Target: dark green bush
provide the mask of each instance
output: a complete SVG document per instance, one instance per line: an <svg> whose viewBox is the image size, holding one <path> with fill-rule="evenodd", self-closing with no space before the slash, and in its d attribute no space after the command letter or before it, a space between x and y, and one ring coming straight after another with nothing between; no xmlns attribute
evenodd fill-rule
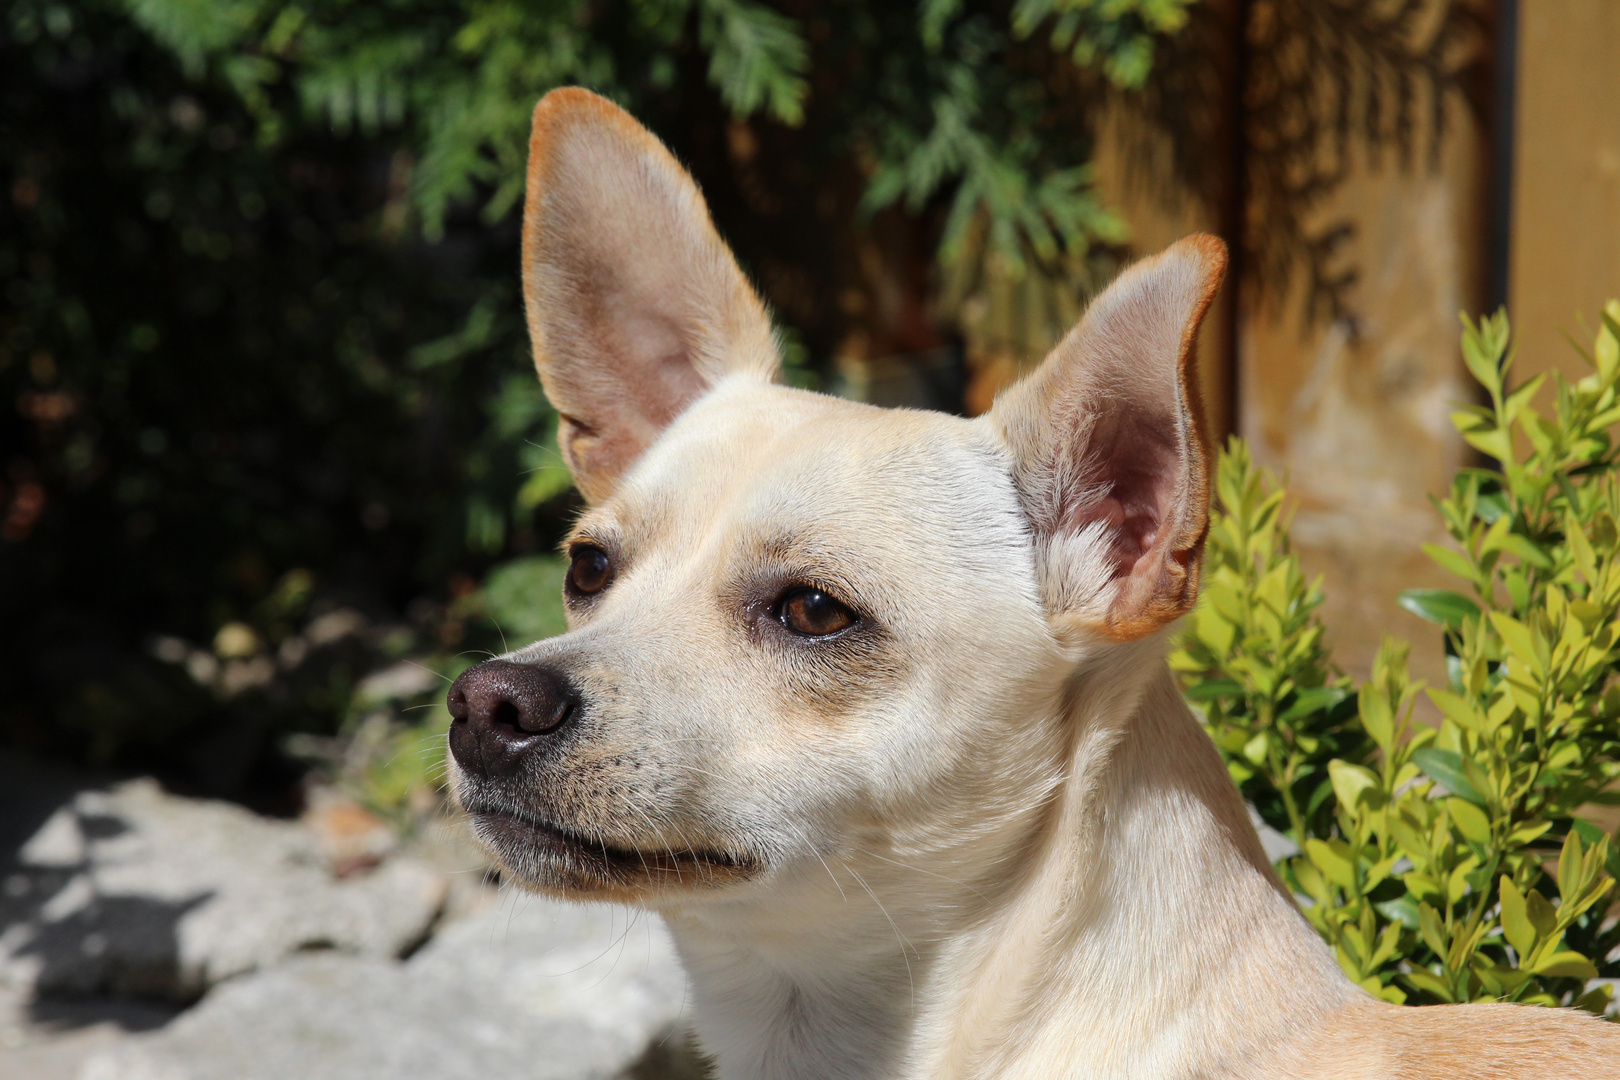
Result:
<svg viewBox="0 0 1620 1080"><path fill-rule="evenodd" d="M482 604L479 579L515 559L496 583L540 568L575 503L550 441L553 421L530 369L517 285L517 225L529 112L538 96L559 83L585 83L631 106L687 160L709 193L721 226L784 319L796 378L859 330L881 355L951 347L932 309L935 251L971 233L1006 266L1063 269L1119 228L1089 194L1090 118L1106 87L1140 85L1157 41L1180 25L1188 0L1131 0L1106 9L1064 2L793 5L741 0L290 2L268 0L13 0L0 14L0 397L16 410L0 433L0 741L98 763L153 769L183 785L235 793L274 763L284 737L351 732L371 714L354 689L373 670L410 654L450 671L457 651L496 648L540 632L541 622Z"/></svg>
<svg viewBox="0 0 1620 1080"><path fill-rule="evenodd" d="M550 546L560 513L534 513L562 490L543 481L550 416L533 378L515 293L513 231L452 214L437 245L388 226L399 200L390 177L394 150L386 141L335 138L322 126L288 127L273 147L257 141L257 118L235 93L188 73L112 4L53 5L20 0L7 8L0 47L0 167L6 174L0 217L0 396L19 411L4 427L0 543L1 664L8 691L0 722L6 741L109 763L143 764L226 791L240 785L277 730L329 729L344 712L345 688L373 661L354 638L291 666L276 651L324 611L347 605L379 618L448 592L448 581L507 551ZM278 665L275 685L230 694L187 675L169 638L210 651L221 626L251 627L255 655ZM427 641L440 622L427 610L414 629ZM220 668L253 656L214 656Z"/></svg>

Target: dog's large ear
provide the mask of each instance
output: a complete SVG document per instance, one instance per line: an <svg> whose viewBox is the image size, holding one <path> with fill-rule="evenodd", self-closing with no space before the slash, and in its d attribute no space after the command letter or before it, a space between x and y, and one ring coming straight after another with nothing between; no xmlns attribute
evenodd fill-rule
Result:
<svg viewBox="0 0 1620 1080"><path fill-rule="evenodd" d="M523 286L534 357L545 391L560 415L559 445L582 493L594 503L608 496L621 475L673 419L725 375L746 372L768 381L776 371L777 355L768 315L718 234L694 182L658 140L620 108L590 92L571 87L546 94L533 113L523 231Z"/></svg>
<svg viewBox="0 0 1620 1080"><path fill-rule="evenodd" d="M1194 373L1194 336L1225 272L1226 250L1220 239L1201 234L1183 239L1159 255L1131 266L1093 302L1084 317L1032 375L1003 394L990 412L1014 459L1014 481L1034 533L1043 599L1055 624L1085 630L1119 642L1144 637L1187 611L1195 602L1202 545L1207 532L1210 460Z"/></svg>

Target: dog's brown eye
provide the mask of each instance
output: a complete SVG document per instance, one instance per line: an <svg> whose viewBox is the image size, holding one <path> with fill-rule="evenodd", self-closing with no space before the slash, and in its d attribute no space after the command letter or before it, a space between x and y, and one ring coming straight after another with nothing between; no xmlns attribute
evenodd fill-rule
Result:
<svg viewBox="0 0 1620 1080"><path fill-rule="evenodd" d="M612 564L606 552L596 546L584 545L575 548L571 554L571 563L567 580L570 591L583 595L593 595L603 590L612 579Z"/></svg>
<svg viewBox="0 0 1620 1080"><path fill-rule="evenodd" d="M785 595L779 603L778 618L790 631L809 636L826 636L847 628L856 621L856 616L848 607L819 590L812 588L800 588Z"/></svg>

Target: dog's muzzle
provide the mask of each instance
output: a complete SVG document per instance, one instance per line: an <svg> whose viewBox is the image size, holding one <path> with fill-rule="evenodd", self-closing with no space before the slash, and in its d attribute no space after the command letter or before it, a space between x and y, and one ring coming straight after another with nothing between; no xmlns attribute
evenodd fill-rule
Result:
<svg viewBox="0 0 1620 1080"><path fill-rule="evenodd" d="M578 703L578 693L563 675L545 668L493 659L470 668L455 681L447 694L447 706L453 719L447 740L456 763L469 773L484 778L506 777L518 769L525 757L547 744L575 713Z"/></svg>

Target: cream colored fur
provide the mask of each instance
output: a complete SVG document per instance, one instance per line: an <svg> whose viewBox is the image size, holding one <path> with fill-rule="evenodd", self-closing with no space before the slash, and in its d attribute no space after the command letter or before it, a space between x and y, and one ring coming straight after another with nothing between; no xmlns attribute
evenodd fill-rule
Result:
<svg viewBox="0 0 1620 1080"><path fill-rule="evenodd" d="M564 672L581 690L579 711L526 772L498 784L456 772L460 796L648 860L591 884L561 886L564 857L485 831L506 872L533 888L637 904L664 916L690 975L696 1025L723 1078L1106 1078L1164 1080L1620 1076L1620 1030L1588 1017L1525 1007L1391 1008L1352 986L1276 880L1217 753L1180 698L1163 658L1168 627L1192 602L1205 527L1208 461L1190 378L1192 336L1225 263L1218 241L1197 237L1125 272L1035 377L976 420L859 405L775 385L770 326L677 164L627 115L583 91L556 91L537 107L527 212L525 278L541 376L569 422L564 445L591 504L573 535L610 553L615 576L599 596L571 600L571 632L507 656ZM860 615L856 627L826 640L795 637L775 619L776 597L806 583L837 596Z"/></svg>

